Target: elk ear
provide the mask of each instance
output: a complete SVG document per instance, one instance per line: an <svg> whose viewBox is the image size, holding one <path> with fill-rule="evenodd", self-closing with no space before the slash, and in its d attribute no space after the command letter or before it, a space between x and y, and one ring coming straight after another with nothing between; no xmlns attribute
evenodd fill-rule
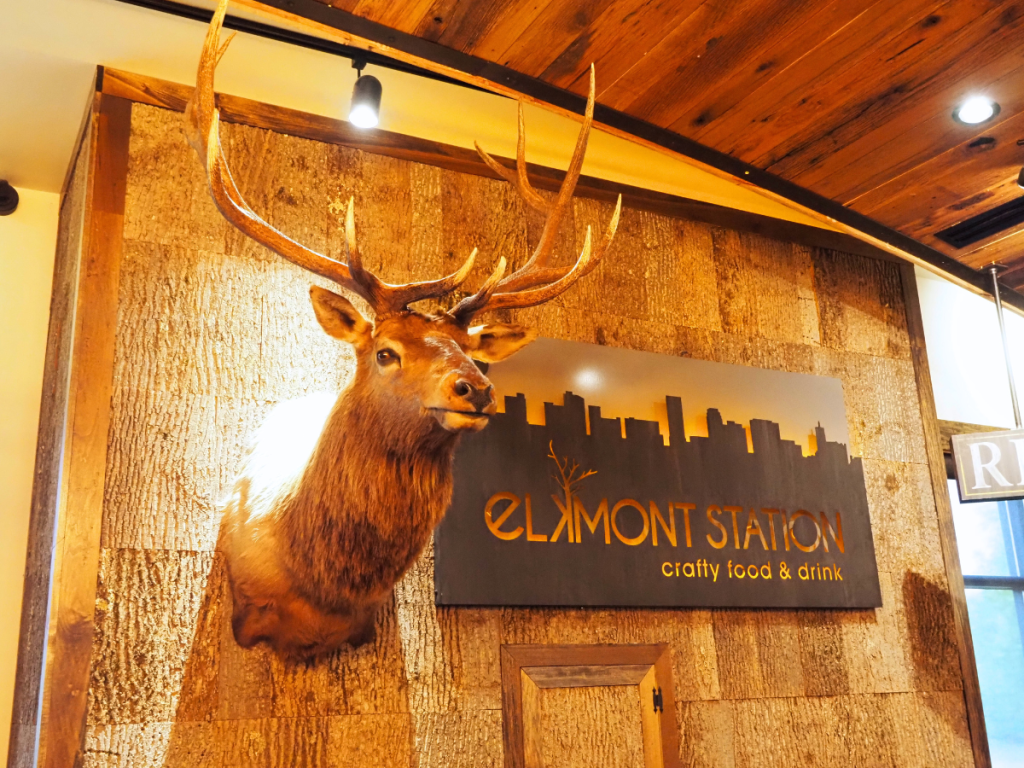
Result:
<svg viewBox="0 0 1024 768"><path fill-rule="evenodd" d="M507 358L517 352L536 338L537 334L535 330L512 324L489 324L469 328L469 336L476 341L476 347L470 352L470 357L481 362L489 363L498 362Z"/></svg>
<svg viewBox="0 0 1024 768"><path fill-rule="evenodd" d="M311 286L310 291L311 300L317 320L328 335L358 346L371 337L373 327L352 304L342 296L316 286Z"/></svg>

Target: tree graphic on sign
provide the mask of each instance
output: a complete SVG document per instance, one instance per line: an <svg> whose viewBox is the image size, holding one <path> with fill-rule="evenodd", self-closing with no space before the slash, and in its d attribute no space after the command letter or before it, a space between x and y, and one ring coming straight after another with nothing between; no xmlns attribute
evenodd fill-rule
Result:
<svg viewBox="0 0 1024 768"><path fill-rule="evenodd" d="M560 476L551 476L561 487L565 496L566 509L573 510L573 489L583 480L598 473L596 470L588 470L577 477L576 473L580 470L578 463L574 461L570 464L571 459L567 456L560 459L554 451L553 440L549 442L549 457L555 462Z"/></svg>

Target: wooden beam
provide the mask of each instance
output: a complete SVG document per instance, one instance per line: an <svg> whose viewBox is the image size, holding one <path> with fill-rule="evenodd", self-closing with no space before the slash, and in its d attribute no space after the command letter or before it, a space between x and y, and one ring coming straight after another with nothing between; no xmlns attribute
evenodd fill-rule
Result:
<svg viewBox="0 0 1024 768"><path fill-rule="evenodd" d="M1024 260L1013 266L1000 276L1001 283L1005 283L1019 290L1024 290ZM1024 252L1024 236L1021 236L1019 245L1020 247L1019 252Z"/></svg>
<svg viewBox="0 0 1024 768"><path fill-rule="evenodd" d="M1000 431L1007 428L942 420L938 420L938 424L940 437L941 446L943 453L952 453L951 436L961 434L969 434L985 432Z"/></svg>
<svg viewBox="0 0 1024 768"><path fill-rule="evenodd" d="M85 103L77 134L76 142L71 154L71 158L65 173L60 192L60 205L62 206L69 187L74 170L86 139L89 134L88 128L93 117L95 105L95 94L101 90L100 83L103 71L102 67L98 67L94 75L93 86L88 93L88 98Z"/></svg>
<svg viewBox="0 0 1024 768"><path fill-rule="evenodd" d="M368 131L356 128L347 122L226 94L217 94L223 120L322 142L347 146L368 152L440 167L461 173L498 178L473 150L382 130ZM893 255L847 234L587 176L580 176L576 191L578 196L613 202L620 193L626 206L686 220L699 221L793 243L851 253L889 261L899 261ZM137 102L183 112L193 87L112 69L105 69L102 79L103 93ZM530 180L539 188L556 192L564 176L564 171L529 163ZM505 166L514 167L514 159L497 157Z"/></svg>
<svg viewBox="0 0 1024 768"><path fill-rule="evenodd" d="M224 19L224 29L336 56L348 58L353 61L357 58L367 64L455 85L473 90L488 90L384 55L273 25L265 24L229 14ZM122 3L208 24L214 15L212 10L170 0L117 0Z"/></svg>
<svg viewBox="0 0 1024 768"><path fill-rule="evenodd" d="M574 687L587 687L621 685L638 685L644 678L650 669L650 664L632 665L586 665L578 666L566 665L531 667L522 667L522 672L532 679L540 689Z"/></svg>
<svg viewBox="0 0 1024 768"><path fill-rule="evenodd" d="M58 503L50 605L51 624L39 741L39 766L58 768L81 764L87 711L100 540L111 397L131 113L131 101L97 93L93 119L88 187L73 326L73 340L63 453L65 458L61 492Z"/></svg>
<svg viewBox="0 0 1024 768"><path fill-rule="evenodd" d="M974 758L976 768L992 768L979 681L968 614L963 575L961 569L947 483L947 475L925 344L924 330L915 273L912 265L905 264L900 267L909 336L924 434L926 453L938 519L939 533L954 616L956 639L960 658L964 695Z"/></svg>

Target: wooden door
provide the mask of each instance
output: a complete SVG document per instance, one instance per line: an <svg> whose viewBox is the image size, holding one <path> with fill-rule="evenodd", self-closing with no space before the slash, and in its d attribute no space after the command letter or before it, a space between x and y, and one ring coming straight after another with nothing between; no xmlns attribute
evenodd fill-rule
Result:
<svg viewBox="0 0 1024 768"><path fill-rule="evenodd" d="M523 645L502 647L502 663L505 764L510 768L576 768L668 768L678 765L678 747L667 645L636 646L632 645L560 646Z"/></svg>

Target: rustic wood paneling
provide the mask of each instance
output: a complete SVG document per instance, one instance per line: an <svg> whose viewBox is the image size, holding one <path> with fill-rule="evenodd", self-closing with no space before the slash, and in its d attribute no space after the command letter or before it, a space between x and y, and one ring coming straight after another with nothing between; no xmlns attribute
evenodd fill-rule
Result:
<svg viewBox="0 0 1024 768"><path fill-rule="evenodd" d="M733 702L719 700L715 701L679 703L677 711L680 735L680 761L683 765L694 768L734 768L738 764L735 756Z"/></svg>
<svg viewBox="0 0 1024 768"><path fill-rule="evenodd" d="M911 571L933 578L939 578L946 574L938 522L934 514L933 488L927 467L922 464L866 459L864 463L865 480L869 504L872 511L872 526L877 560L880 569L892 573Z"/></svg>
<svg viewBox="0 0 1024 768"><path fill-rule="evenodd" d="M841 766L877 762L952 768L972 763L965 694L973 691L960 666L964 626L958 623L940 497L931 472L930 418L920 402L920 335L908 309L904 276L895 264L635 208L624 211L622 245L565 300L514 314L545 335L775 369L836 376L843 382L853 454L864 458L883 590L882 609L851 612L504 609L437 609L433 604L432 553L428 547L380 614L374 643L317 665L287 666L263 649L243 651L231 639L224 567L214 551L215 501L237 467L246 436L274 402L341 384L352 369L351 352L321 334L308 303L309 277L223 227L206 197L176 112L139 104L132 110L121 279L113 288L109 433L105 429L102 515L96 514L98 583L89 584L96 614L85 759L90 766L361 764L502 766L502 644L668 644L665 666L675 688L680 760L691 765L815 764ZM481 245L486 265L499 251L521 259L537 236L535 223L501 181L234 123L225 130L231 162L255 209L283 228L335 253L339 248L338 202L357 195L356 221L369 263L391 279L430 275ZM565 252L578 248L586 224L605 220L607 200L578 199L561 239Z"/></svg>
<svg viewBox="0 0 1024 768"><path fill-rule="evenodd" d="M545 765L598 765L610 768L631 768L645 764L641 724L641 705L637 686L603 686L580 688L557 688L542 690L540 697L541 717L539 725L541 733L541 755Z"/></svg>
<svg viewBox="0 0 1024 768"><path fill-rule="evenodd" d="M935 765L970 765L972 761L966 724L958 693L948 694L890 694L875 696L855 696L751 699L732 703L736 766L821 764L826 765L894 765L918 768Z"/></svg>
<svg viewBox="0 0 1024 768"><path fill-rule="evenodd" d="M898 583L894 586L891 572L882 572L879 576L884 606L874 611L845 613L836 617L842 628L844 655L849 676L850 693L879 693L908 692L913 690L913 659L905 613L902 608L902 593Z"/></svg>

